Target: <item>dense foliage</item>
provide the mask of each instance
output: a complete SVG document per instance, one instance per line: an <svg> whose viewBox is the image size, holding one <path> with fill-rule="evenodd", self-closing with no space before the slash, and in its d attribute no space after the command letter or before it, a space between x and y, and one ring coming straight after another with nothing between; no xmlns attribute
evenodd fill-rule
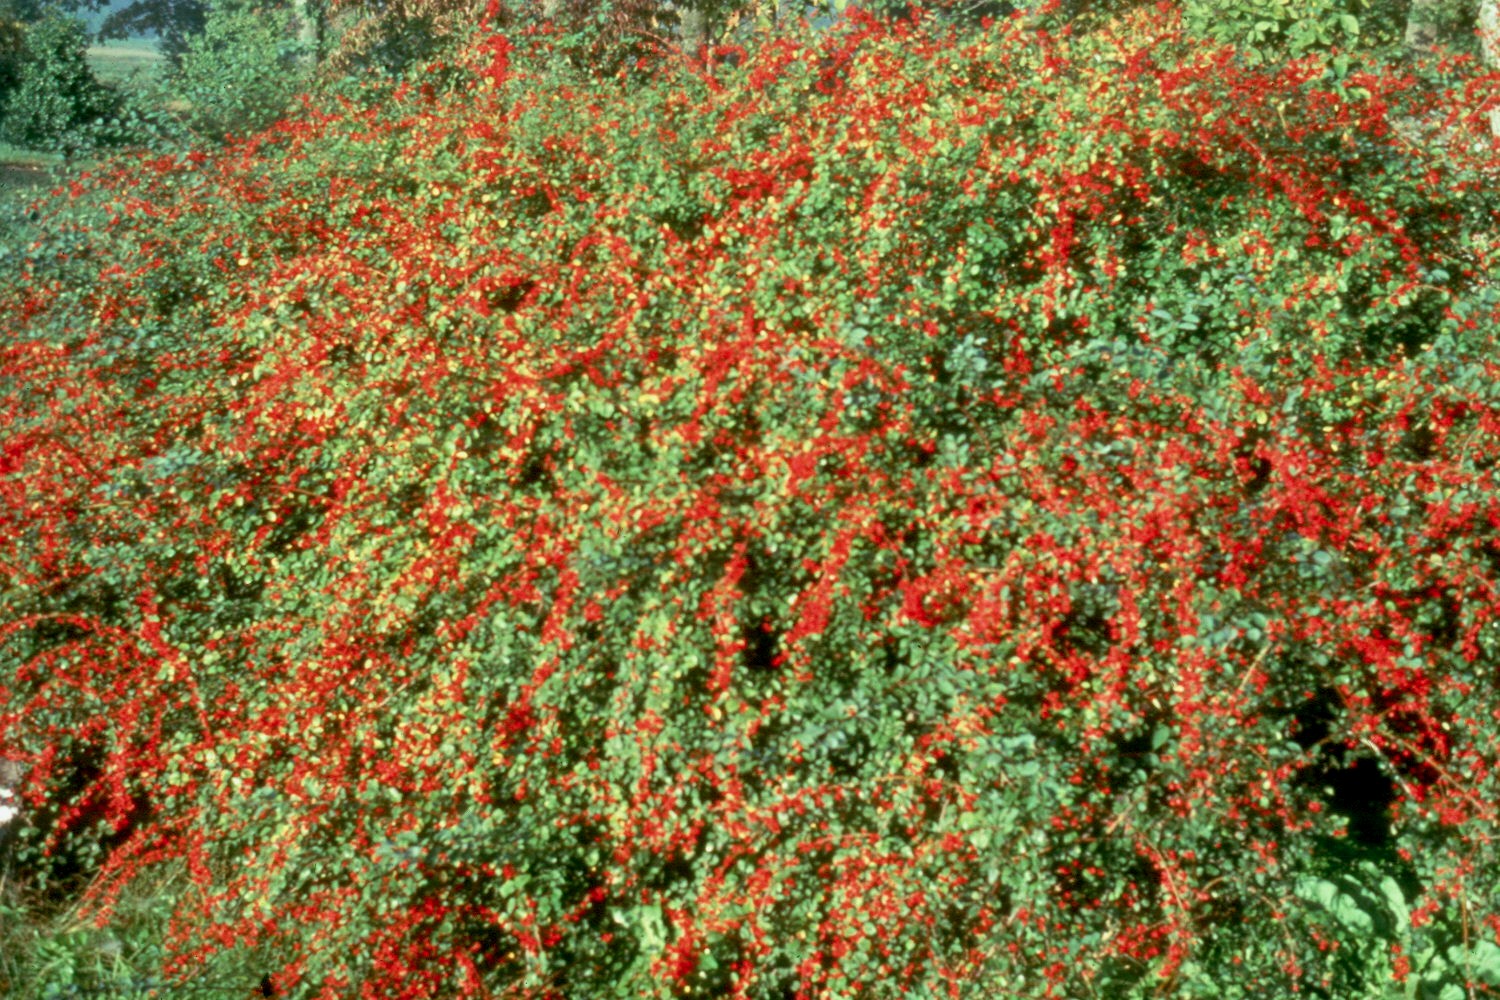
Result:
<svg viewBox="0 0 1500 1000"><path fill-rule="evenodd" d="M174 976L258 963L279 995L1207 997L1445 995L1500 989L1500 527L1495 162L1471 109L1494 80L1459 61L1436 89L1392 69L1306 60L1263 65L1185 38L1169 7L1078 37L1003 22L974 37L858 16L826 38L778 39L707 75L673 64L598 82L553 56L549 33L490 35L403 83L319 107L216 154L167 157L77 181L48 211L19 281L0 286L0 747L30 764L28 866L101 871L91 897L105 915L122 886L178 862L189 871L168 940Z"/></svg>

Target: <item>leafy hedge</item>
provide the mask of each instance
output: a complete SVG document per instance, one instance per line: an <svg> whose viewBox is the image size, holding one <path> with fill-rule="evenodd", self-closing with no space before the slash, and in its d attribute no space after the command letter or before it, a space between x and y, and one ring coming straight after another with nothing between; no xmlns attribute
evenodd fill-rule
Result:
<svg viewBox="0 0 1500 1000"><path fill-rule="evenodd" d="M253 956L284 996L801 996L1423 996L1500 988L1500 628L1500 393L1494 347L1494 159L1411 139L1406 121L1439 118L1479 136L1464 97L1493 84L1462 63L1438 90L1379 67L1259 66L1184 39L1168 7L1077 39L1001 23L974 37L857 17L830 37L776 40L712 77L674 68L594 82L548 55L548 35L489 36L395 89L332 103L216 154L165 158L80 181L52 207L19 281L2 287L0 746L32 765L26 794L41 815L25 863L102 870L91 896L105 914L119 888L170 861L191 871L168 940L183 978Z"/></svg>

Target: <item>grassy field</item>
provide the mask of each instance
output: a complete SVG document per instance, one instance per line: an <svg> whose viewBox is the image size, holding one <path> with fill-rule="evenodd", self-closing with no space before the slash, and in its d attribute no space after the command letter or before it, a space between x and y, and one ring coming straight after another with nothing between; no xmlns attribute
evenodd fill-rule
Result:
<svg viewBox="0 0 1500 1000"><path fill-rule="evenodd" d="M37 153L0 143L0 200L16 199L24 202L39 194L52 185L55 179L53 168L59 163L61 158Z"/></svg>

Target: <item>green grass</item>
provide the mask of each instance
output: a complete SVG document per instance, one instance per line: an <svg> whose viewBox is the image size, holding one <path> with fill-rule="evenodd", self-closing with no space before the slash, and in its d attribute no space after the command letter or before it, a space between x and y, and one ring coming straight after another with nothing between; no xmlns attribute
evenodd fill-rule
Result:
<svg viewBox="0 0 1500 1000"><path fill-rule="evenodd" d="M0 145L0 236L8 235L7 228L11 213L16 210L23 210L35 200L50 191L56 183L56 175L49 170L50 165L31 162L36 158L22 151L23 155L17 157L19 163L9 158L15 147Z"/></svg>
<svg viewBox="0 0 1500 1000"><path fill-rule="evenodd" d="M6 928L0 939L0 995L19 1000L65 995L75 991L92 991L115 997L148 996L149 979L162 958L158 941L169 915L174 881L186 881L183 875L173 872L145 890L124 895L112 922L100 929L76 907L53 913L25 896L15 884L0 886L0 926Z"/></svg>
<svg viewBox="0 0 1500 1000"><path fill-rule="evenodd" d="M60 155L38 152L0 141L0 164L26 169L40 168L49 169L59 164L61 160Z"/></svg>
<svg viewBox="0 0 1500 1000"><path fill-rule="evenodd" d="M0 142L0 236L13 235L7 230L12 211L22 210L37 198L49 191L56 182L56 175L53 171L61 162L61 156L39 153Z"/></svg>
<svg viewBox="0 0 1500 1000"><path fill-rule="evenodd" d="M126 888L108 922L100 926L76 904L59 909L29 897L16 883L0 877L0 995L10 1000L40 1000L79 995L124 1000L192 995L229 997L251 995L269 965L259 953L237 954L178 988L160 980L164 941L174 905L180 897L195 891L183 863L161 864L153 876Z"/></svg>

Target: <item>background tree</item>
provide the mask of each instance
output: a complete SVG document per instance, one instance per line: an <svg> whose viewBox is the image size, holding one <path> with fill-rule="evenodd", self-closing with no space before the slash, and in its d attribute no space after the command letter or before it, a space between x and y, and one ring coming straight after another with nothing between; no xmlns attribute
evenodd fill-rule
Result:
<svg viewBox="0 0 1500 1000"><path fill-rule="evenodd" d="M325 76L368 71L394 75L417 62L430 57L471 29L483 11L483 4L474 0L394 0L385 3L345 4L329 10L319 20L321 71Z"/></svg>
<svg viewBox="0 0 1500 1000"><path fill-rule="evenodd" d="M179 61L187 49L189 40L203 31L207 22L208 4L202 0L137 0L127 6L110 14L102 23L98 33L101 40L116 39L143 34L153 34L159 37L161 51L174 62Z"/></svg>
<svg viewBox="0 0 1500 1000"><path fill-rule="evenodd" d="M25 24L43 19L51 7L42 0L0 0L0 20L16 21Z"/></svg>
<svg viewBox="0 0 1500 1000"><path fill-rule="evenodd" d="M307 80L306 74L297 70L316 58L316 50L309 52L300 38L304 21L290 8L268 11L245 0L214 0L209 10L204 32L191 38L169 88L174 96L190 105L186 115L191 129L215 143L233 135L258 130L279 119Z"/></svg>
<svg viewBox="0 0 1500 1000"><path fill-rule="evenodd" d="M0 18L0 117L3 117L5 102L20 82L21 71L25 53L25 34L23 25L15 20Z"/></svg>
<svg viewBox="0 0 1500 1000"><path fill-rule="evenodd" d="M81 22L56 13L26 28L17 82L5 105L5 114L0 133L7 141L37 150L70 154L94 144L101 137L100 128L120 108L119 98L96 78L86 59L87 35Z"/></svg>

